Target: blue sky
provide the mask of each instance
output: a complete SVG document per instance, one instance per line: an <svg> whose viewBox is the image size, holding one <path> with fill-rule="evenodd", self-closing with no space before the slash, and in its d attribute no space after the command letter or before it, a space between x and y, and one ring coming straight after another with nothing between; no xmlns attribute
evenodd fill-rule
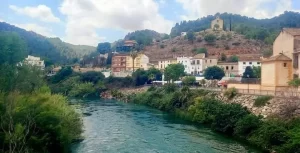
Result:
<svg viewBox="0 0 300 153"><path fill-rule="evenodd" d="M135 30L150 29L160 32L169 33L174 24L183 20L193 20L208 15L212 15L218 12L230 12L257 18L269 18L281 14L286 10L299 12L300 8L300 0L208 0L132 0L128 1L120 0L1 0L0 11L0 20L17 26L27 30L31 30L49 37L59 37L63 40L75 44L82 44L95 46L100 42L106 41L111 42L123 38L127 33Z"/></svg>

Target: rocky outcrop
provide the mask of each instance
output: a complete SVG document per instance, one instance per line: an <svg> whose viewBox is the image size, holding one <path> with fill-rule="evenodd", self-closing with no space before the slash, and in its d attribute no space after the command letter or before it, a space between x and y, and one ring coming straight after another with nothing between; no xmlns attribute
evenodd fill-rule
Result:
<svg viewBox="0 0 300 153"><path fill-rule="evenodd" d="M287 117L300 116L300 99L287 97L289 98L279 98L275 97L268 101L268 102L265 106L259 107L254 106L255 99L260 96L252 95L244 95L240 94L231 99L226 98L223 94L224 93L214 93L216 98L225 102L226 103L236 103L240 104L245 107L247 107L248 110L257 115L262 115L263 117L274 116L280 116Z"/></svg>

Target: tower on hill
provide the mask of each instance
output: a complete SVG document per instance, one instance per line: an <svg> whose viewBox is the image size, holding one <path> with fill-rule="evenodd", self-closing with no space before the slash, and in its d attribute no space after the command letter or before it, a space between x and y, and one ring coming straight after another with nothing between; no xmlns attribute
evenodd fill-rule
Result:
<svg viewBox="0 0 300 153"><path fill-rule="evenodd" d="M224 22L218 15L217 18L211 22L211 28L212 30L216 30L220 31L223 30L223 26Z"/></svg>

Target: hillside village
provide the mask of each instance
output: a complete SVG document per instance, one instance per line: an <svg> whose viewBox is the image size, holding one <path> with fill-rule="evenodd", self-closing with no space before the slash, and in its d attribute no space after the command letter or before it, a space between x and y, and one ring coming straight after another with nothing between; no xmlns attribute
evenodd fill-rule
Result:
<svg viewBox="0 0 300 153"><path fill-rule="evenodd" d="M242 35L224 28L224 22L218 15L211 23L211 27L199 32L193 32L192 41L188 36L190 32L181 32L180 36L162 40L153 39L151 45L145 46L140 52L134 50L139 44L134 40L125 40L123 44L116 49L126 50L129 52L113 52L111 62L111 67L106 66L109 54L101 54L90 59L82 59L80 65L73 65L74 72L81 72L96 71L101 72L107 77L111 76L118 77L124 77L131 76L133 72L139 69L148 70L151 68L156 68L162 72L171 64L181 63L184 67L184 71L187 75L196 77L198 82L202 79L205 71L208 67L217 66L223 69L225 76L223 80L224 85L240 89L267 90L274 90L288 86L287 82L299 76L299 72L298 67L299 63L300 41L300 29L294 28L283 28L281 32L276 39L272 46L258 40L247 39ZM261 76L257 78L256 84L262 85L254 85L228 84L232 79L234 83L240 82L243 75L247 67L257 68L261 69ZM62 67L56 67L49 72L48 76L55 75ZM269 52L266 56L264 52L269 50L273 51L273 56ZM94 64L90 61L96 61L97 65ZM283 61L285 63L278 64ZM127 38L130 39L130 34ZM210 39L207 37L214 37ZM273 78L274 80L270 82Z"/></svg>

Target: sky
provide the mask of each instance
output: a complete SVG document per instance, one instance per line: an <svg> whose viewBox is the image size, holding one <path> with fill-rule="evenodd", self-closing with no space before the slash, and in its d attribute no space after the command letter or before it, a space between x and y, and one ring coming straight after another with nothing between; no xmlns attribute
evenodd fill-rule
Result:
<svg viewBox="0 0 300 153"><path fill-rule="evenodd" d="M225 12L239 14L260 19L273 17L283 13L285 11L293 11L300 12L300 0L0 0L0 22L5 22L30 31L33 31L48 37L60 37L63 41L74 44L97 46L98 42L112 42L123 38L129 32L137 30L150 29L162 33L170 33L172 27L178 22L185 20L194 20L208 15L212 15Z"/></svg>

